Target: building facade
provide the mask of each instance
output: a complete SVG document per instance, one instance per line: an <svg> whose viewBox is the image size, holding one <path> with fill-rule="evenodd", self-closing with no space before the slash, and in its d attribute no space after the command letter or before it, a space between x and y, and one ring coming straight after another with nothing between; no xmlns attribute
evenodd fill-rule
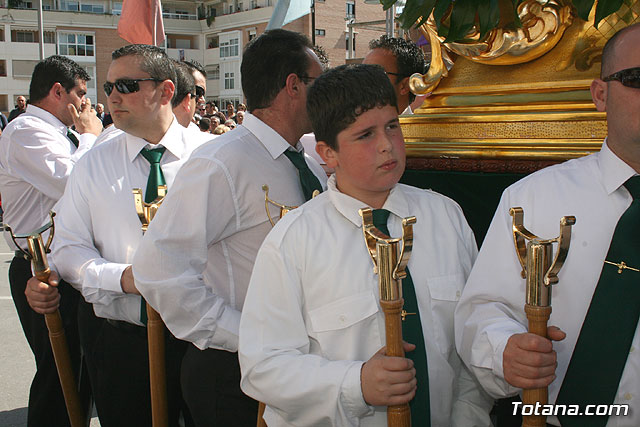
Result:
<svg viewBox="0 0 640 427"><path fill-rule="evenodd" d="M250 40L264 32L277 0L167 0L162 2L166 39L163 46L171 58L193 60L203 64L207 73L207 100L214 100L222 109L227 102L238 103L243 101L240 72L243 48ZM106 97L101 88L105 81L112 51L129 43L118 36L117 29L123 1L105 0L43 0L43 32L45 57L56 54L68 56L86 68L92 78L88 85L88 97L94 102L106 103ZM353 32L353 46L350 41L349 22L384 20L382 5L371 5L357 0L315 0L314 12L288 24L284 28L306 34L327 52L331 66L343 65L347 58L363 57L367 50L369 41L384 34L384 24L379 28L359 28ZM17 2L0 0L0 111L7 112L14 108L16 98L21 95L27 97L32 71L39 58L39 32L37 22L37 0Z"/></svg>

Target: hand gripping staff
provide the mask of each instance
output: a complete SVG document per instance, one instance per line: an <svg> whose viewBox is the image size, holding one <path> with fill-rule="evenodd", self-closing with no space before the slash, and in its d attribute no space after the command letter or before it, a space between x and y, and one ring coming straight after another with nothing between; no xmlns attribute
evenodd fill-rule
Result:
<svg viewBox="0 0 640 427"><path fill-rule="evenodd" d="M153 309L150 305L146 303L148 345L150 378L150 386L153 427L168 427L168 411L166 377L165 344L165 326L158 312ZM133 189L134 200L137 213L141 221L143 234L147 229L149 224L155 215L164 198L167 189L166 185L160 185L158 189L158 196L152 203L145 203L141 189L137 188Z"/></svg>
<svg viewBox="0 0 640 427"><path fill-rule="evenodd" d="M544 240L528 231L523 225L524 217L524 210L519 207L510 208L510 214L513 218L512 232L517 255L522 268L521 275L526 281L526 302L524 307L529 325L529 332L547 338L547 323L551 313L551 285L558 283L558 273L563 265L569 250L571 235L571 228L576 222L575 216L564 216L560 221L560 235L553 239ZM548 387L523 390L523 405L535 405L537 401L542 405L548 404ZM546 416L542 415L523 416L523 427L546 427ZM558 244L554 259L553 254L553 242Z"/></svg>
<svg viewBox="0 0 640 427"><path fill-rule="evenodd" d="M79 396L74 372L72 368L67 341L60 313L58 309L53 313L44 314L45 320L49 333L49 337L62 390L70 422L72 427L79 427L87 425L87 419ZM55 214L52 210L49 214L51 222L28 234L15 235L10 227L6 226L15 244L27 259L31 261L35 277L42 282L47 283L51 272L46 256L50 251L50 247L54 234L55 229L53 219ZM26 239L28 251L24 251L18 243L16 239ZM42 233L51 229L46 244L42 241Z"/></svg>
<svg viewBox="0 0 640 427"><path fill-rule="evenodd" d="M411 254L413 243L413 225L417 221L414 216L402 219L403 236L399 238L392 238L379 230L373 225L373 211L369 208L358 210L363 222L363 233L366 245L374 265L374 273L378 275L380 303L385 315L386 355L391 356L404 357L402 333L403 300L402 295L402 279L406 277L406 267ZM389 406L387 410L387 421L389 427L411 427L411 416L409 403L401 405Z"/></svg>

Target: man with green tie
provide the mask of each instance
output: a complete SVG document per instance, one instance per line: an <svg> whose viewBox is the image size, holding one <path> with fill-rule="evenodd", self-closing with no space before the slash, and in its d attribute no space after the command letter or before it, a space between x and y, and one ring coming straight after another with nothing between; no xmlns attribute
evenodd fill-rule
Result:
<svg viewBox="0 0 640 427"><path fill-rule="evenodd" d="M56 235L53 243L52 258L59 275L81 292L86 302L79 307L80 338L86 359L99 420L103 426L151 426L151 411L146 322L146 306L135 286L131 272L131 262L143 235L132 192L135 187L141 189L146 203L157 198L159 185L167 185L169 193L178 170L200 141L192 138L190 132L178 123L173 113L171 102L175 92L176 73L172 62L161 48L145 45L128 45L113 52L104 87L110 112L120 133L99 145L80 161L69 180L65 193L56 207ZM180 366L186 343L167 336L166 343L166 372L169 418L168 425L178 426L182 404L179 382ZM55 288L31 279L29 285L32 306L47 312L55 300ZM50 296L43 295L46 290L50 291Z"/></svg>
<svg viewBox="0 0 640 427"><path fill-rule="evenodd" d="M602 53L601 75L591 83L591 94L597 110L607 112L608 136L598 153L544 169L519 181L505 190L456 312L456 340L459 353L487 391L496 398L515 396L525 389L549 387L549 403L566 405L555 409L547 421L552 426L640 426L640 386L638 318L640 314L640 227L640 96L640 24L635 24L620 30L607 41ZM513 241L510 207L522 207L524 211L524 227L544 239L557 236L560 219L567 214L575 216L568 256L559 274L559 282L550 290L553 309L545 338L527 332L527 320L524 312L525 286Z"/></svg>
<svg viewBox="0 0 640 427"><path fill-rule="evenodd" d="M200 147L182 168L160 211L152 223L135 257L133 271L137 286L146 299L160 313L168 328L177 337L191 342L183 363L182 382L185 398L197 425L256 425L257 403L243 394L239 387L240 375L237 353L239 320L255 256L271 225L265 209L264 185L269 186L269 198L281 204L294 207L303 204L315 190L323 190L326 177L321 167L303 151L300 138L311 129L305 106L307 89L323 70L306 36L284 30L271 30L251 41L244 51L241 67L242 85L249 111L245 116L243 125ZM278 219L278 212L271 206L271 216Z"/></svg>
<svg viewBox="0 0 640 427"><path fill-rule="evenodd" d="M34 69L29 91L30 103L24 112L11 121L4 130L0 142L0 184L4 213L4 222L11 227L16 234L29 234L47 222L48 213L63 193L70 174L76 163L93 145L103 126L85 96L87 91L86 83L90 78L86 71L72 60L61 56L52 56L38 63ZM7 232L4 236L10 247L17 252L8 271L12 295L26 338L35 356L37 370L30 389L28 416L28 426L53 425L65 426L69 423L43 315L31 310L25 297L26 282L32 275L30 262L17 249ZM67 339L71 345L72 361L80 360L75 316L78 294L65 283L60 289L61 293L68 296L60 309L67 331ZM69 128L75 124L75 132Z"/></svg>

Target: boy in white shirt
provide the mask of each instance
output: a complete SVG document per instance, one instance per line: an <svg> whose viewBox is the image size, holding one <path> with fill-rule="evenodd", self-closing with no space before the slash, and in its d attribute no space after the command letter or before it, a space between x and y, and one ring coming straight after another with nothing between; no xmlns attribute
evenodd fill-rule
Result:
<svg viewBox="0 0 640 427"><path fill-rule="evenodd" d="M270 427L286 425L387 426L386 407L410 402L414 425L448 426L452 425L471 426L490 425L488 412L492 402L480 391L454 350L453 312L477 252L475 240L458 204L434 192L397 184L405 169L404 141L398 120L396 95L382 67L371 65L345 65L330 71L317 78L308 93L307 108L318 141L317 152L335 172L328 182L328 190L285 216L268 235L258 254L241 318L239 351L243 392L267 404L264 419ZM384 314L380 308L377 281L364 239L359 209L366 207L390 211L389 227L392 236L400 236L402 218L415 215L413 254L408 265L414 281L404 280L405 310L419 315L407 316L402 329L418 331L405 347L407 358L385 356L384 349Z"/></svg>

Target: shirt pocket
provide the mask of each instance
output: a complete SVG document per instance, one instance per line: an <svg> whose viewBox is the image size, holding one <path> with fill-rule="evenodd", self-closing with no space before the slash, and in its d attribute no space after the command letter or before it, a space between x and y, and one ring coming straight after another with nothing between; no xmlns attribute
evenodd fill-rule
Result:
<svg viewBox="0 0 640 427"><path fill-rule="evenodd" d="M454 314L455 308L460 298L465 281L465 276L461 273L454 273L454 274L428 278L426 283L430 294L431 312L436 340L439 347L447 357L455 350L454 327Z"/></svg>
<svg viewBox="0 0 640 427"><path fill-rule="evenodd" d="M311 347L311 353L320 353L326 358L332 360L368 360L375 351L382 347L382 343L377 316L379 309L375 296L369 291L335 300L330 303L309 311Z"/></svg>

